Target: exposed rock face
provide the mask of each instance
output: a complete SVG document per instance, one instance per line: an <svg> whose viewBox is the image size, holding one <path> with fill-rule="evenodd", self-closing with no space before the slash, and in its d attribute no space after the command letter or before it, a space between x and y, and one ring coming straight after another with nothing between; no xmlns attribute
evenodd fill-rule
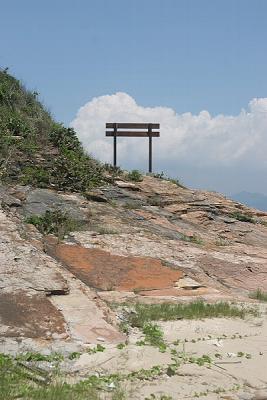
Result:
<svg viewBox="0 0 267 400"><path fill-rule="evenodd" d="M214 300L218 298L247 298L249 291L259 288L267 291L267 213L249 208L215 193L184 189L170 182L145 176L143 181L135 184L120 180L114 184L87 193L87 199L77 194L62 193L46 189L32 189L26 186L1 187L0 193L3 209L0 213L0 239L1 335L8 337L51 338L53 334L84 342L97 342L99 338L116 343L122 339L121 333L109 322L114 321L113 313L100 300L109 298L113 301L122 301L126 298L134 298L140 301L156 301L194 298L199 297ZM34 226L24 223L24 218L31 215L43 215L45 210L60 209L69 213L71 217L83 222L83 230L72 233L61 242L52 237L43 237Z"/></svg>
<svg viewBox="0 0 267 400"><path fill-rule="evenodd" d="M105 321L105 314L95 303L95 294L89 291L86 295L86 289L77 281L73 281L73 276L67 273L56 261L41 250L32 243L22 238L19 233L21 226L20 220L13 215L8 216L1 209L0 214L0 305L0 337L7 339L12 338L19 340L24 350L32 349L34 345L31 341L28 345L21 342L21 338L45 339L47 347L52 340L67 339L87 343L97 343L100 336L103 340L119 342L123 337L115 328ZM2 340L2 345L6 348L5 340ZM72 349L71 343L64 345ZM35 345L43 346L40 341Z"/></svg>
<svg viewBox="0 0 267 400"><path fill-rule="evenodd" d="M0 242L0 282L1 292L7 292L12 293L23 290L35 294L39 292L45 294L52 294L56 292L68 293L68 285L66 281L55 266L55 261L43 252L37 249L27 241L23 240L19 233L18 229L19 225L2 211L0 211L0 229L1 233Z"/></svg>
<svg viewBox="0 0 267 400"><path fill-rule="evenodd" d="M73 245L61 244L56 246L54 254L56 258L60 259L67 267L67 268L89 286L103 290L121 290L128 291L150 289L162 289L173 287L178 279L184 274L179 271L164 266L160 260L147 257L120 256L111 254L105 251L97 249L88 249L81 246Z"/></svg>

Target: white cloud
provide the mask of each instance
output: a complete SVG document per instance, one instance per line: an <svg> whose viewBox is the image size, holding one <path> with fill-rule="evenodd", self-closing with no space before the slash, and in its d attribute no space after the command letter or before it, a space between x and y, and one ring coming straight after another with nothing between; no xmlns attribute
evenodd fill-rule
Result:
<svg viewBox="0 0 267 400"><path fill-rule="evenodd" d="M112 158L112 138L105 138L105 122L159 122L161 126L161 138L154 138L154 159L160 170L167 170L169 164L173 165L177 162L200 168L211 168L215 166L231 166L244 165L262 169L267 167L267 98L254 99L250 101L247 110L241 110L240 115L234 116L220 115L213 117L206 111L201 111L197 116L190 113L178 114L172 109L164 107L142 107L128 94L119 92L115 94L101 96L93 99L80 108L75 119L71 124L77 132L78 136L89 153L104 161L111 162ZM147 148L146 139L118 138L118 150L119 164L125 167L133 163L134 158L138 157L135 167L138 168L140 163L147 163Z"/></svg>

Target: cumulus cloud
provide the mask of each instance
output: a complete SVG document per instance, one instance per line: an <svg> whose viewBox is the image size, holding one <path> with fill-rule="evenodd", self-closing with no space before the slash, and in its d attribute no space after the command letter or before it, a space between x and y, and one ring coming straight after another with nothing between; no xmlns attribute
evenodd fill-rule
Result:
<svg viewBox="0 0 267 400"><path fill-rule="evenodd" d="M134 99L126 93L119 92L112 95L106 95L94 98L79 109L75 119L71 123L87 151L103 161L112 162L112 138L105 138L105 122L159 122L161 126L161 137L153 139L155 164L165 171L169 164L173 165L177 162L201 168L237 165L237 164L256 165L261 168L267 167L267 98L254 99L249 102L247 110L243 109L237 116L218 115L213 117L206 111L201 111L197 116L190 113L177 114L173 109L165 107L145 107L138 105ZM124 138L118 138L118 150L119 164L125 167L133 165L137 157L136 167L147 162L147 147L144 139Z"/></svg>

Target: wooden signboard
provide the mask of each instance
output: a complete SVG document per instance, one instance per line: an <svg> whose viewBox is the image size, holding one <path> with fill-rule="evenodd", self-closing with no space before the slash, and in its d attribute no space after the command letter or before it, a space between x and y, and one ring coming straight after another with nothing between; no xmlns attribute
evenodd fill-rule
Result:
<svg viewBox="0 0 267 400"><path fill-rule="evenodd" d="M106 123L106 136L114 138L114 146L113 161L113 165L116 166L117 164L117 137L147 137L149 140L149 172L152 172L152 137L159 137L160 135L159 128L160 130L160 124L156 123Z"/></svg>

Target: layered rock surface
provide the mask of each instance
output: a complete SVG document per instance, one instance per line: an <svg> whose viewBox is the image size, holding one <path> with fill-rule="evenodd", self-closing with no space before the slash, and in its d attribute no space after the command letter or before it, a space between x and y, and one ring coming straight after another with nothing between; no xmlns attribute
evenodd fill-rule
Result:
<svg viewBox="0 0 267 400"><path fill-rule="evenodd" d="M119 319L107 304L113 303L138 302L148 303L189 301L198 298L214 301L222 299L249 301L249 293L257 288L267 291L267 214L230 200L219 194L182 188L171 182L146 176L140 183L119 181L88 193L85 197L74 193L66 193L45 189L33 189L28 186L0 187L1 207L0 214L0 322L1 350L13 352L31 350L70 352L85 349L89 344L104 343L114 351L114 346L126 339L118 328ZM61 240L52 235L44 236L32 225L25 222L25 218L35 215L44 215L46 211L60 209L82 224L82 229L71 233ZM88 360L84 356L77 364L78 369L93 368L92 359ZM139 363L143 369L147 362L143 350L129 347L128 352L133 352L133 358L141 351L145 364ZM259 332L265 350L266 344L263 338L267 321ZM152 385L147 385L139 396L147 395ZM169 386L163 379L160 384L164 390ZM170 335L171 328L165 324L166 335ZM101 358L109 360L109 353ZM157 356L152 355L151 366ZM210 379L218 379L211 372ZM236 380L231 378L229 385ZM119 362L117 368L123 368Z"/></svg>

